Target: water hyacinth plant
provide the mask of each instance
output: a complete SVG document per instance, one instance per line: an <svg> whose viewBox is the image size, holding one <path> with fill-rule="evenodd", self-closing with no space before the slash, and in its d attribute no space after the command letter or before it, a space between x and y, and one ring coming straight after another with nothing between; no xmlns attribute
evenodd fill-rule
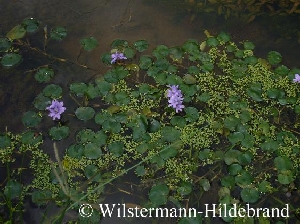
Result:
<svg viewBox="0 0 300 224"><path fill-rule="evenodd" d="M230 35L223 32L215 36L206 32L207 36L206 40L188 40L180 46L159 45L150 50L147 40L139 40L131 44L124 40L114 40L111 45L113 54L105 53L101 56L102 62L107 65L107 70L88 82L77 80L67 85L50 83L55 73L50 67L41 64L34 76L42 84L46 83L44 89L34 100L34 108L30 108L21 119L27 130L16 138L6 132L0 136L0 148L1 162L11 165L17 148L17 144L35 145L29 166L34 179L26 189L31 198L32 202L40 206L46 206L50 202L56 203L61 209L58 216L52 217L51 221L59 222L65 217L65 213L72 209L77 211L81 203L100 204L112 191L112 187L116 183L118 191L125 192L119 184L127 181L114 182L127 174L136 176L139 181L129 184L133 196L141 188L147 190L138 195L143 198L138 206L150 208L162 207L191 208L196 207L201 211L207 201L218 204L226 204L228 209L236 206L244 208L249 204L254 207L283 207L287 203L290 207L289 221L296 222L299 215L300 153L299 129L300 125L300 86L292 83L298 80L299 68L291 69L282 64L282 55L275 51L268 52L267 60L254 56L255 45L248 40L239 45L232 41ZM218 218L208 217L210 222L221 221L230 223L279 222L287 221L279 217L230 217L227 210ZM52 120L59 119L65 110L61 98L74 102L75 112L63 115L69 122L60 122L45 132L43 128L43 111L47 109ZM54 142L55 161L50 160L46 146L42 144L42 137ZM204 217L198 216L190 218L176 218L172 223L202 223ZM21 192L19 185L10 180L2 184L8 187L15 185L13 199ZM90 51L98 45L94 39L80 42ZM100 222L101 216L95 207L93 215L89 218L95 223ZM60 39L65 36L66 29L55 29L56 33L63 32ZM60 139L69 142L68 146L60 146ZM22 45L23 37L17 37L18 45ZM88 69L87 65L73 64ZM143 54L145 50L151 51L151 54ZM82 221L83 217L77 216L77 220ZM55 56L48 59L55 60Z"/></svg>

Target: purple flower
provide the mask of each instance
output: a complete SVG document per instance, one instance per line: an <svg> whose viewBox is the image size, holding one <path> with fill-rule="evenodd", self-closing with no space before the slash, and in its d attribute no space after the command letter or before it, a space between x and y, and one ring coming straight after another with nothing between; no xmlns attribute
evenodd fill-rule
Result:
<svg viewBox="0 0 300 224"><path fill-rule="evenodd" d="M169 89L167 91L167 96L169 99L168 101L169 105L167 106L172 107L176 110L176 114L177 113L183 109L184 107L183 103L183 99L184 99L180 89L178 89L178 85L171 85L173 86L168 85Z"/></svg>
<svg viewBox="0 0 300 224"><path fill-rule="evenodd" d="M295 74L295 78L293 80L294 83L300 83L300 75L299 74Z"/></svg>
<svg viewBox="0 0 300 224"><path fill-rule="evenodd" d="M60 102L56 100L52 100L51 105L46 108L46 109L50 111L49 115L48 116L52 117L53 120L58 119L60 119L60 115L66 110L66 107L63 107L63 102Z"/></svg>
<svg viewBox="0 0 300 224"><path fill-rule="evenodd" d="M124 59L128 59L123 55L125 54L121 53L115 52L117 53L111 54L112 61L111 59L111 64L115 63L117 60Z"/></svg>

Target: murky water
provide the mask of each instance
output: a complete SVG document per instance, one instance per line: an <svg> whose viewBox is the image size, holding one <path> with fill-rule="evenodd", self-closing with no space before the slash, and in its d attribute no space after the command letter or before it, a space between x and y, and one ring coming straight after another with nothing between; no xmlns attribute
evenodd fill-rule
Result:
<svg viewBox="0 0 300 224"><path fill-rule="evenodd" d="M84 0L80 1L66 0L13 0L0 0L0 29L3 36L13 27L19 23L25 18L30 17L36 18L41 21L42 27L46 26L49 30L53 27L58 26L66 27L69 35L61 42L50 41L48 45L48 52L58 57L66 58L72 61L85 64L94 70L87 71L75 65L55 63L55 68L58 74L52 82L66 85L75 80L87 80L92 76L104 74L105 68L100 59L101 54L109 50L111 42L115 39L125 39L131 42L142 39L148 40L151 49L160 43L169 46L181 45L188 39L205 40L204 30L209 30L213 35L223 31L230 33L236 42L247 40L251 41L256 45L255 52L258 56L265 57L268 51L273 50L279 51L283 57L283 64L290 67L299 66L300 53L297 32L288 32L283 25L288 24L298 30L299 17L287 18L284 22L273 19L260 20L258 19L248 24L243 23L238 20L226 20L222 17L203 14L191 19L193 15L186 10L180 0L173 1L169 0ZM32 101L42 88L36 82L30 70L43 63L45 59L41 55L38 59L33 55L29 53L23 63L16 68L8 69L0 68L0 131L9 130L19 132L24 130L21 120L22 113L32 106ZM88 54L81 51L80 39L93 35L99 42L98 48ZM35 46L40 46L42 36L36 36L31 44Z"/></svg>

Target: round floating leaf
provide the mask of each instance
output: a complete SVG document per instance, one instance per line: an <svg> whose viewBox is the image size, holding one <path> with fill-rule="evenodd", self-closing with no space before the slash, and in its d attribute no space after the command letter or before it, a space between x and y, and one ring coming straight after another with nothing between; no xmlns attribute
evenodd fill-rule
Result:
<svg viewBox="0 0 300 224"><path fill-rule="evenodd" d="M133 44L137 51L142 52L146 50L149 46L149 43L145 40L139 40L133 43Z"/></svg>
<svg viewBox="0 0 300 224"><path fill-rule="evenodd" d="M161 125L160 122L154 119L151 119L150 123L149 124L149 132L152 133L156 132L160 129Z"/></svg>
<svg viewBox="0 0 300 224"><path fill-rule="evenodd" d="M52 29L50 33L50 38L51 38L55 40L59 41L63 39L67 36L67 30L63 27L56 27Z"/></svg>
<svg viewBox="0 0 300 224"><path fill-rule="evenodd" d="M79 142L84 144L89 142L93 142L94 137L95 133L90 129L83 129L79 131L76 136L76 140Z"/></svg>
<svg viewBox="0 0 300 224"><path fill-rule="evenodd" d="M186 52L192 55L195 54L200 53L200 51L198 43L196 40L190 39L192 40L188 40L183 44L182 49Z"/></svg>
<svg viewBox="0 0 300 224"><path fill-rule="evenodd" d="M22 123L27 127L34 127L38 125L41 121L41 117L35 112L33 111L29 111L25 113L24 114L22 118Z"/></svg>
<svg viewBox="0 0 300 224"><path fill-rule="evenodd" d="M178 189L176 190L180 193L178 194L184 195L188 195L192 192L193 188L193 185L189 182L184 181L183 183L182 181Z"/></svg>
<svg viewBox="0 0 300 224"><path fill-rule="evenodd" d="M122 92L118 92L115 94L116 104L120 106L121 105L126 105L130 103L130 99L128 95L125 91L120 91Z"/></svg>
<svg viewBox="0 0 300 224"><path fill-rule="evenodd" d="M288 67L284 65L281 65L279 66L274 70L276 74L282 76L286 76L289 72L289 68Z"/></svg>
<svg viewBox="0 0 300 224"><path fill-rule="evenodd" d="M235 132L231 133L228 137L228 139L232 145L233 145L239 142L243 141L244 137L244 134L240 132Z"/></svg>
<svg viewBox="0 0 300 224"><path fill-rule="evenodd" d="M111 143L108 147L109 151L115 156L117 157L122 155L124 150L124 143L120 141L118 141Z"/></svg>
<svg viewBox="0 0 300 224"><path fill-rule="evenodd" d="M69 146L67 150L67 155L73 158L81 159L80 158L82 157L84 150L84 146L80 144L73 144Z"/></svg>
<svg viewBox="0 0 300 224"><path fill-rule="evenodd" d="M235 175L235 180L236 184L237 184L242 187L245 187L251 184L253 180L253 177L246 171L242 170L236 177Z"/></svg>
<svg viewBox="0 0 300 224"><path fill-rule="evenodd" d="M99 170L98 167L93 164L89 164L91 165L87 165L84 171L85 176L89 179L93 178L91 179L94 181L99 182L101 179L101 175Z"/></svg>
<svg viewBox="0 0 300 224"><path fill-rule="evenodd" d="M45 205L50 201L52 200L52 192L49 190L37 190L33 192L31 196L32 198L32 202L39 206L44 205Z"/></svg>
<svg viewBox="0 0 300 224"><path fill-rule="evenodd" d="M197 109L193 107L185 107L184 110L186 114L185 117L186 121L193 122L197 121L199 117L199 114Z"/></svg>
<svg viewBox="0 0 300 224"><path fill-rule="evenodd" d="M109 82L107 82L102 79L100 80L96 79L96 82L97 86L96 86L101 94L102 96L106 96L109 91L111 90L112 86Z"/></svg>
<svg viewBox="0 0 300 224"><path fill-rule="evenodd" d="M229 171L230 175L234 176L238 174L240 174L238 173L242 170L242 166L239 164L233 163L235 164L231 164L229 167Z"/></svg>
<svg viewBox="0 0 300 224"><path fill-rule="evenodd" d="M88 86L84 83L72 83L69 88L70 88L70 91L75 94L77 95L75 96L84 96L85 92L86 93Z"/></svg>
<svg viewBox="0 0 300 224"><path fill-rule="evenodd" d="M49 97L56 99L60 97L61 97L62 92L62 88L58 85L54 84L49 84L51 85L47 85L44 89L43 92L44 96Z"/></svg>
<svg viewBox="0 0 300 224"><path fill-rule="evenodd" d="M40 23L37 19L31 18L26 18L28 19L24 19L22 22L22 25L25 27L27 32L29 33L33 33L37 31L39 27Z"/></svg>
<svg viewBox="0 0 300 224"><path fill-rule="evenodd" d="M142 154L143 153L147 151L150 147L148 143L144 143L140 144L138 147L137 145L136 151Z"/></svg>
<svg viewBox="0 0 300 224"><path fill-rule="evenodd" d="M233 176L226 176L222 178L221 181L222 186L226 187L230 187L229 188L234 186L235 184L235 180Z"/></svg>
<svg viewBox="0 0 300 224"><path fill-rule="evenodd" d="M94 49L98 46L98 41L93 37L89 37L81 39L81 45L85 50L90 51Z"/></svg>
<svg viewBox="0 0 300 224"><path fill-rule="evenodd" d="M15 198L20 197L20 196L22 192L22 184L21 184L18 182L11 179L9 179L6 184L4 191L4 195L11 200Z"/></svg>
<svg viewBox="0 0 300 224"><path fill-rule="evenodd" d="M268 54L267 58L269 63L272 65L274 65L280 63L282 61L282 57L280 53L275 51L270 51Z"/></svg>
<svg viewBox="0 0 300 224"><path fill-rule="evenodd" d="M6 67L10 67L18 65L22 60L22 56L20 54L14 53L8 53L4 55L1 60L1 64Z"/></svg>
<svg viewBox="0 0 300 224"><path fill-rule="evenodd" d="M148 69L152 64L152 59L150 57L143 55L142 55L139 60L139 67L142 69Z"/></svg>
<svg viewBox="0 0 300 224"><path fill-rule="evenodd" d="M176 144L174 143L170 145L168 145L162 148L162 150L159 154L162 159L167 160L170 158L171 158L176 156L178 152L178 148Z"/></svg>
<svg viewBox="0 0 300 224"><path fill-rule="evenodd" d="M4 52L8 51L11 47L12 46L12 42L7 38L3 37L0 37L0 52Z"/></svg>
<svg viewBox="0 0 300 224"><path fill-rule="evenodd" d="M230 117L226 117L224 121L224 127L230 129L228 130L233 130L231 131L235 130L235 129L240 123L241 122L240 119L234 116L228 116Z"/></svg>
<svg viewBox="0 0 300 224"><path fill-rule="evenodd" d="M37 108L39 110L45 110L47 106L51 103L51 99L49 97L45 97L43 93L41 93L35 98L34 103L35 108Z"/></svg>
<svg viewBox="0 0 300 224"><path fill-rule="evenodd" d="M163 45L157 45L157 46L153 51L153 55L158 59L166 57L169 53L169 50L167 46Z"/></svg>
<svg viewBox="0 0 300 224"><path fill-rule="evenodd" d="M220 45L219 44L219 40L218 42L217 38L213 37L209 37L206 41L207 45L213 47Z"/></svg>
<svg viewBox="0 0 300 224"><path fill-rule="evenodd" d="M11 145L11 141L10 137L6 134L4 135L0 135L0 148L3 149L10 146Z"/></svg>
<svg viewBox="0 0 300 224"><path fill-rule="evenodd" d="M67 126L62 126L60 127L53 127L49 130L49 134L52 138L54 140L61 140L68 137L69 133L69 127Z"/></svg>
<svg viewBox="0 0 300 224"><path fill-rule="evenodd" d="M281 171L284 170L288 170L292 168L293 166L293 164L291 160L286 156L279 156L274 159L274 163L276 168Z"/></svg>
<svg viewBox="0 0 300 224"><path fill-rule="evenodd" d="M39 82L48 82L52 77L53 79L54 73L54 72L51 68L45 67L43 67L39 69L35 75L35 79Z"/></svg>
<svg viewBox="0 0 300 224"><path fill-rule="evenodd" d="M144 166L142 165L140 165L136 167L135 171L138 176L142 176L145 175L146 171Z"/></svg>
<svg viewBox="0 0 300 224"><path fill-rule="evenodd" d="M152 187L149 193L149 198L150 200L154 205L159 206L165 204L166 204L168 195L169 193L169 188L164 184L159 184L157 185Z"/></svg>
<svg viewBox="0 0 300 224"><path fill-rule="evenodd" d="M183 48L177 47L173 47L171 48L170 49L170 56L173 61L181 63L182 61L183 56L184 52L182 49Z"/></svg>
<svg viewBox="0 0 300 224"><path fill-rule="evenodd" d="M282 170L278 175L278 179L279 183L287 185L285 184L289 184L292 183L295 179L295 177L292 171L290 170Z"/></svg>
<svg viewBox="0 0 300 224"><path fill-rule="evenodd" d="M227 165L231 165L233 163L238 163L239 161L238 162L238 157L241 153L240 151L236 150L230 150L226 152L224 156L224 160Z"/></svg>
<svg viewBox="0 0 300 224"><path fill-rule="evenodd" d="M136 52L135 50L130 47L126 47L124 50L124 55L129 59L133 58Z"/></svg>
<svg viewBox="0 0 300 224"><path fill-rule="evenodd" d="M262 91L262 87L261 83L252 83L248 89L247 88L247 93L253 100L258 101L262 101L263 99L261 97Z"/></svg>
<svg viewBox="0 0 300 224"><path fill-rule="evenodd" d="M43 139L42 140L42 135L35 133L31 131L27 131L27 132L22 133L21 142L24 144L30 145L34 145L38 143L41 143Z"/></svg>
<svg viewBox="0 0 300 224"><path fill-rule="evenodd" d="M8 38L11 40L13 40L20 39L24 37L26 33L26 28L25 30L24 26L20 25L18 25L16 26L9 31L6 36Z"/></svg>
<svg viewBox="0 0 300 224"><path fill-rule="evenodd" d="M279 142L272 139L265 139L267 140L260 145L260 146L262 150L271 151L277 151L279 147Z"/></svg>
<svg viewBox="0 0 300 224"><path fill-rule="evenodd" d="M223 42L227 42L231 39L230 35L224 32L221 32L217 37L217 39Z"/></svg>
<svg viewBox="0 0 300 224"><path fill-rule="evenodd" d="M258 187L258 191L264 193L266 193L270 191L270 189L272 189L271 183L265 180L263 180L263 181L259 183Z"/></svg>
<svg viewBox="0 0 300 224"><path fill-rule="evenodd" d="M199 183L202 187L204 191L209 191L211 185L210 184L209 180L206 178L202 179L199 181Z"/></svg>
<svg viewBox="0 0 300 224"><path fill-rule="evenodd" d="M99 146L93 143L87 143L84 148L84 154L87 158L92 159L96 159L100 158L101 154L102 156L102 152L101 148L97 147Z"/></svg>
<svg viewBox="0 0 300 224"><path fill-rule="evenodd" d="M101 61L106 64L111 64L111 59L112 61L111 54L107 53L105 53L101 55Z"/></svg>
<svg viewBox="0 0 300 224"><path fill-rule="evenodd" d="M244 43L244 49L247 50L252 50L256 47L255 46L252 42L246 41Z"/></svg>
<svg viewBox="0 0 300 224"><path fill-rule="evenodd" d="M120 49L125 47L128 46L128 41L120 39L118 39L114 40L111 44L111 48L116 48L116 49L120 48Z"/></svg>
<svg viewBox="0 0 300 224"><path fill-rule="evenodd" d="M185 74L187 75L184 75L183 80L186 84L195 84L197 81L195 77L189 74Z"/></svg>
<svg viewBox="0 0 300 224"><path fill-rule="evenodd" d="M89 120L93 118L95 114L95 110L93 108L89 107L80 107L76 109L75 114L78 119L85 121Z"/></svg>
<svg viewBox="0 0 300 224"><path fill-rule="evenodd" d="M179 139L180 139L180 131L176 129L173 127L166 126L162 128L161 135L163 140L169 142L173 142Z"/></svg>
<svg viewBox="0 0 300 224"><path fill-rule="evenodd" d="M245 188L243 189L242 189L241 193L241 197L244 202L249 203L254 203L259 199L259 195L258 191L254 188Z"/></svg>
<svg viewBox="0 0 300 224"><path fill-rule="evenodd" d="M183 117L179 116L174 116L170 121L170 122L173 126L177 126L182 128L183 127L186 125L186 121Z"/></svg>

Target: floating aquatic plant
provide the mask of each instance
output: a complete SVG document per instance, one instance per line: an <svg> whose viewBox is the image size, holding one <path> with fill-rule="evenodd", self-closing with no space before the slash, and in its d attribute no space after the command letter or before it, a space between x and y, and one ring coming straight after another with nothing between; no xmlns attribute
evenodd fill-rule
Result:
<svg viewBox="0 0 300 224"><path fill-rule="evenodd" d="M66 107L63 107L63 102L61 101L56 100L52 100L51 105L46 108L50 112L48 116L50 116L53 120L58 119L58 121L61 117L61 115L66 109Z"/></svg>

